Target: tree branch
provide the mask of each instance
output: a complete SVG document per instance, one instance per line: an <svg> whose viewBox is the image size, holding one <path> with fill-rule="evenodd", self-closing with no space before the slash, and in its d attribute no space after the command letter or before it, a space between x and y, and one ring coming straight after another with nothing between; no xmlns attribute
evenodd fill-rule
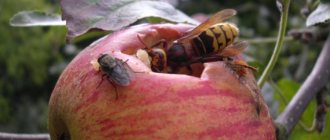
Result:
<svg viewBox="0 0 330 140"><path fill-rule="evenodd" d="M22 134L6 133L0 132L0 140L50 140L50 138L48 134Z"/></svg>
<svg viewBox="0 0 330 140"><path fill-rule="evenodd" d="M294 127L300 119L301 116L307 106L310 102L323 87L327 84L330 74L330 64L329 66L330 58L330 35L328 35L328 37L319 56L315 65L312 71L293 98L292 99L285 109L279 116L275 121L280 129L281 130L278 131L285 131L283 132L278 132L281 134L289 135Z"/></svg>

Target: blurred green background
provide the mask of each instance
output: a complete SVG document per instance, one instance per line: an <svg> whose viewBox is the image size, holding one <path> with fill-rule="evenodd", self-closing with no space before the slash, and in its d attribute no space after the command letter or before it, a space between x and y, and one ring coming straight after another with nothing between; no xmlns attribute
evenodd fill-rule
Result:
<svg viewBox="0 0 330 140"><path fill-rule="evenodd" d="M9 20L14 14L22 10L39 10L53 12L59 12L60 9L58 4L54 1L46 0L14 0L0 0L0 64L1 70L0 89L0 131L13 132L47 132L47 110L48 100L57 78L62 70L56 70L60 64L65 62L65 55L63 52L64 47L65 29L64 27L44 27L20 28L10 27Z"/></svg>
<svg viewBox="0 0 330 140"><path fill-rule="evenodd" d="M25 10L38 10L50 13L60 13L59 0L0 0L0 73L1 77L0 82L0 132L28 133L43 133L47 132L47 117L48 101L55 83L61 72L74 56L82 49L94 40L105 34L88 34L75 40L73 45L66 45L65 42L66 27L41 27L21 28L9 26L9 20L15 13ZM202 14L211 14L225 8L235 8L239 14L230 20L236 23L240 29L240 39L251 41L251 45L245 53L250 64L259 67L259 71L255 74L258 78L270 57L275 44L274 41L266 42L264 38L272 40L276 39L280 16L275 0L248 0L244 1L190 0L168 0L179 9L189 15ZM280 96L281 92L288 102L311 71L324 42L322 39L306 43L288 37L278 62L271 75L272 82L266 84L263 89L264 96L269 106L271 113L274 118L282 111L286 105L285 101ZM288 25L288 31L305 28L305 22L306 18L301 14L301 10L305 7L305 1L291 1ZM307 132L298 124L289 139L299 140L330 139L330 132L330 124L329 120L323 133L311 132ZM313 119L315 107L315 100L309 106L301 120L306 126L311 126ZM326 120L330 119L328 114ZM330 101L328 94L327 100Z"/></svg>

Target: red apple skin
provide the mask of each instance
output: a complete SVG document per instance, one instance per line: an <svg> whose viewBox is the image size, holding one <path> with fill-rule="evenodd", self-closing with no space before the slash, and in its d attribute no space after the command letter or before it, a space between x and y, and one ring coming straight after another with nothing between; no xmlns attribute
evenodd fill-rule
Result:
<svg viewBox="0 0 330 140"><path fill-rule="evenodd" d="M259 98L261 106L259 115L256 110L256 103L251 93L243 83L242 85L232 71L221 62L205 63L202 73L197 77L180 74L166 74L153 72L134 56L137 49L144 47L137 37L137 33L142 37L146 44L150 45L162 38L172 40L179 38L183 32L193 27L182 24L175 25L171 24L159 24L157 25L140 25L116 32L97 41L78 54L61 75L52 93L49 104L49 130L51 138L55 140L69 138L74 140L135 139L181 139L185 140L202 139L253 139L264 140L275 139L275 128L267 108L261 96ZM90 63L102 53L107 53L128 63L136 73L130 85L125 87L116 85L119 96L117 100L114 87L109 81L105 80L98 86L102 79L102 72L97 72ZM250 72L248 78L255 80Z"/></svg>

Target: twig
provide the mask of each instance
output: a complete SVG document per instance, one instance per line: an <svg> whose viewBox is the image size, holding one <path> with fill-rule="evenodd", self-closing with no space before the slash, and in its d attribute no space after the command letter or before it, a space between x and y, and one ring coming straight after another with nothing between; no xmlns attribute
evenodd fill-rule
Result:
<svg viewBox="0 0 330 140"><path fill-rule="evenodd" d="M329 106L328 102L327 102L325 97L326 91L327 90L325 86L316 96L316 102L317 104L315 114L314 122L315 130L319 132L319 133L323 132L324 129L326 124L326 119L327 109Z"/></svg>
<svg viewBox="0 0 330 140"><path fill-rule="evenodd" d="M287 106L288 102L288 101L285 97L283 92L282 91L274 82L270 77L268 81L271 86L277 91L285 105ZM312 132L313 130L313 125L310 129L302 120L299 120L298 123L304 130L308 132Z"/></svg>
<svg viewBox="0 0 330 140"><path fill-rule="evenodd" d="M242 38L239 40L243 40L246 41L250 44L260 44L275 43L277 40L277 38L273 37L268 37L266 38L262 38L246 39ZM293 41L295 39L291 36L286 36L285 38L284 36L284 40L285 42L289 41Z"/></svg>
<svg viewBox="0 0 330 140"><path fill-rule="evenodd" d="M284 94L280 88L276 85L272 79L273 78L269 78L268 80L270 85L272 86L270 87L274 87L272 88L276 90L274 91L277 91L279 96L280 96L281 99L284 103L286 106L288 104L288 100L285 98Z"/></svg>
<svg viewBox="0 0 330 140"><path fill-rule="evenodd" d="M303 79L304 74L306 70L307 63L309 50L309 46L303 45L302 47L302 51L299 57L300 57L300 62L299 60L298 68L296 70L294 77L295 80L299 80L299 81Z"/></svg>
<svg viewBox="0 0 330 140"><path fill-rule="evenodd" d="M279 132L286 135L290 134L294 126L296 125L305 109L310 102L316 95L327 83L329 79L330 73L330 64L329 66L330 58L330 35L329 35L326 41L315 65L312 71L293 98L292 99L289 104L285 109L279 116L275 121L279 127L280 128L284 128L284 130L282 129L278 131L286 131L284 132Z"/></svg>
<svg viewBox="0 0 330 140"><path fill-rule="evenodd" d="M273 53L270 60L262 74L258 81L258 86L262 88L267 78L271 72L276 63L280 53L281 49L282 48L285 36L286 30L287 21L289 8L290 2L290 0L284 0L282 6L283 6L281 14L280 25L278 37Z"/></svg>
<svg viewBox="0 0 330 140"><path fill-rule="evenodd" d="M312 26L314 27L307 27L299 29L293 29L288 32L288 35L293 37L293 39L298 40L299 40L304 43L313 43L323 41L326 39L330 30L330 28L324 27L316 27Z"/></svg>
<svg viewBox="0 0 330 140"><path fill-rule="evenodd" d="M0 132L0 140L50 140L50 136L47 134L20 134L10 133L6 133Z"/></svg>

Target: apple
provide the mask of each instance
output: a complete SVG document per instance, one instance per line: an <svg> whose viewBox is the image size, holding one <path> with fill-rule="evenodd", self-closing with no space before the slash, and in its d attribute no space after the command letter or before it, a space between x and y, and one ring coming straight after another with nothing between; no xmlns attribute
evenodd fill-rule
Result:
<svg viewBox="0 0 330 140"><path fill-rule="evenodd" d="M100 39L79 53L66 68L61 75L52 93L49 104L49 131L52 139L96 140L111 139L182 139L186 140L197 139L275 139L275 128L267 107L260 94L257 103L251 90L237 78L235 74L221 61L193 65L193 75L186 75L184 70L174 74L153 72L145 63L136 57L138 50L154 43L161 39L172 41L179 38L186 31L194 27L183 24L150 24L133 26L116 32ZM102 72L97 71L90 62L98 58L102 54L108 54L127 63L134 73L129 86L117 85L105 79ZM247 75L248 82L256 83L250 71ZM260 104L260 111L256 110L256 104ZM143 39L144 44L138 39L137 34Z"/></svg>

